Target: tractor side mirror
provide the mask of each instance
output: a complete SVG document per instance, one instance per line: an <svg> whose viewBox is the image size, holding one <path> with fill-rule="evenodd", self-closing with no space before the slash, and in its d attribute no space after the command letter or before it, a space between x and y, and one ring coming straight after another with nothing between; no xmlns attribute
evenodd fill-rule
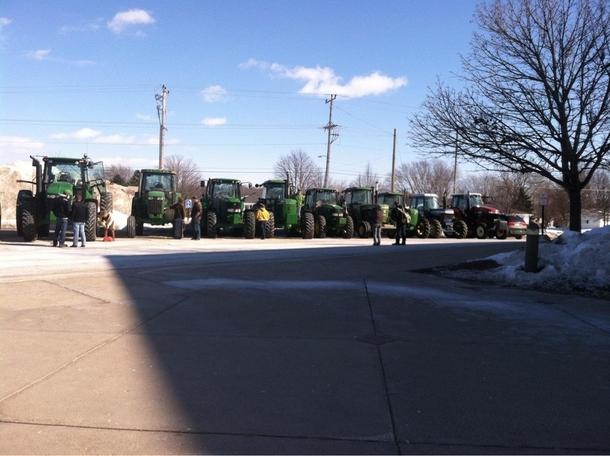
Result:
<svg viewBox="0 0 610 456"><path fill-rule="evenodd" d="M206 182L207 181L203 180L201 181L200 182L200 187L204 188L206 186Z"/></svg>

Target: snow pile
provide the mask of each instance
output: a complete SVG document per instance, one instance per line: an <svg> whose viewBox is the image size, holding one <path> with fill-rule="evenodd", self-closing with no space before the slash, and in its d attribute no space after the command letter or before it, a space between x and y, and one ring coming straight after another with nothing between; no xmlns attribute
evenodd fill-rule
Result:
<svg viewBox="0 0 610 456"><path fill-rule="evenodd" d="M610 292L610 226L581 233L567 231L552 241L540 239L538 264L539 272L535 273L524 272L525 254L524 248L517 251L495 255L485 259L496 262L499 266L495 268L480 270L469 268L456 268L445 273L455 278L489 281L521 288L529 288L556 291L574 291L601 296L608 296Z"/></svg>

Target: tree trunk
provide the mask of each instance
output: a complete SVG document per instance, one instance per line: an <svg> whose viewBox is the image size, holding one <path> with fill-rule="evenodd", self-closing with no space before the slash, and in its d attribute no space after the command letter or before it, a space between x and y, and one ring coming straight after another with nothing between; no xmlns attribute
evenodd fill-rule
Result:
<svg viewBox="0 0 610 456"><path fill-rule="evenodd" d="M570 231L574 231L579 232L581 231L581 189L569 189L568 191L570 206L570 218L569 227Z"/></svg>

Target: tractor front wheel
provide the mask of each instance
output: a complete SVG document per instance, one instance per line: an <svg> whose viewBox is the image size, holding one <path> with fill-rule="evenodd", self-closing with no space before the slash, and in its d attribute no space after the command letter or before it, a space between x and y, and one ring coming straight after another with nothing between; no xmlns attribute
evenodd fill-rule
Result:
<svg viewBox="0 0 610 456"><path fill-rule="evenodd" d="M16 210L16 222L17 232L19 236L23 235L22 225L23 213L23 202L26 197L33 197L32 191L28 190L19 190L17 197Z"/></svg>
<svg viewBox="0 0 610 456"><path fill-rule="evenodd" d="M316 238L325 238L326 236L326 218L322 215L316 215L314 221L315 219L315 223L314 234Z"/></svg>
<svg viewBox="0 0 610 456"><path fill-rule="evenodd" d="M370 223L365 221L363 221L358 224L357 232L359 238L368 238L370 234L371 228Z"/></svg>
<svg viewBox="0 0 610 456"><path fill-rule="evenodd" d="M217 230L217 214L214 212L208 212L207 215L206 220L206 224L207 230L206 228L207 236L210 238L217 238L218 235Z"/></svg>
<svg viewBox="0 0 610 456"><path fill-rule="evenodd" d="M430 224L426 218L422 217L420 217L420 219L416 227L416 234L418 238L424 239L429 237L431 228L430 229Z"/></svg>
<svg viewBox="0 0 610 456"><path fill-rule="evenodd" d="M456 238L460 239L464 239L467 237L468 233L468 227L467 225L464 221L460 220L454 220L454 234Z"/></svg>
<svg viewBox="0 0 610 456"><path fill-rule="evenodd" d="M497 239L503 240L508 238L508 229L497 229L495 234Z"/></svg>
<svg viewBox="0 0 610 456"><path fill-rule="evenodd" d="M255 235L256 227L255 215L253 211L247 211L244 215L244 234L246 239L254 239Z"/></svg>
<svg viewBox="0 0 610 456"><path fill-rule="evenodd" d="M350 239L353 237L354 233L354 225L352 217L348 215L346 218L346 225L343 231L343 238L346 239Z"/></svg>
<svg viewBox="0 0 610 456"><path fill-rule="evenodd" d="M266 238L273 238L275 233L275 222L274 215L273 213L269 213L269 220L267 221L266 228L266 232L265 234Z"/></svg>
<svg viewBox="0 0 610 456"><path fill-rule="evenodd" d="M130 238L135 238L136 234L136 218L133 216L129 216L127 219L127 237Z"/></svg>
<svg viewBox="0 0 610 456"><path fill-rule="evenodd" d="M476 227L475 228L475 236L479 239L485 239L488 237L487 226L485 223L477 223Z"/></svg>
<svg viewBox="0 0 610 456"><path fill-rule="evenodd" d="M301 221L302 239L312 239L314 236L315 227L315 223L313 215L311 212L303 212L301 216L302 220Z"/></svg>
<svg viewBox="0 0 610 456"><path fill-rule="evenodd" d="M434 219L429 219L430 228L430 232L429 237L432 238L440 238L442 235L443 231L441 222L437 219L433 218Z"/></svg>

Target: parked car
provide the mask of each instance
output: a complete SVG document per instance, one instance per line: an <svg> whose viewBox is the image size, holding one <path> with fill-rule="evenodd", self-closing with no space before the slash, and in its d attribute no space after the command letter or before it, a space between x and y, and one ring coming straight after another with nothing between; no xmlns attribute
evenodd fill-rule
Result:
<svg viewBox="0 0 610 456"><path fill-rule="evenodd" d="M517 239L521 239L525 235L527 231L527 224L524 219L520 216L513 215L509 215L505 217L507 217L508 227L508 235L513 236Z"/></svg>

